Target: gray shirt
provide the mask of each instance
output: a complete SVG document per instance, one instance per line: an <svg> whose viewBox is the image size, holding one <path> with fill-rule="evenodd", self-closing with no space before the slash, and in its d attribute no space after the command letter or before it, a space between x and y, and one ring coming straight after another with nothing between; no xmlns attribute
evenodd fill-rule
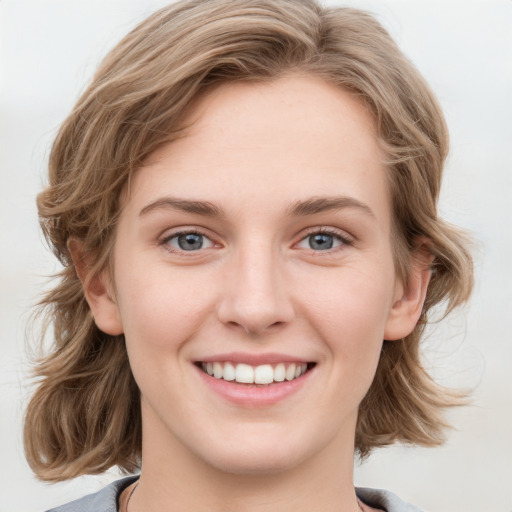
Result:
<svg viewBox="0 0 512 512"><path fill-rule="evenodd" d="M69 503L47 511L48 512L118 512L118 499L121 492L138 478L138 476L132 476L116 481L110 484L97 493L91 494ZM419 508L405 502L389 491L365 488L356 488L356 493L360 500L372 507L379 508L388 512L422 512Z"/></svg>

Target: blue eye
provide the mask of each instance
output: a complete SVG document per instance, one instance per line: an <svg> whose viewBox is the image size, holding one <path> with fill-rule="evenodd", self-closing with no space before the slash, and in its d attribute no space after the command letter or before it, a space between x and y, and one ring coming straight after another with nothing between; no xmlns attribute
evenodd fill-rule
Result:
<svg viewBox="0 0 512 512"><path fill-rule="evenodd" d="M169 245L173 250L193 252L198 250L208 248L213 246L213 242L203 234L195 232L185 232L181 233L178 233L171 236L164 240L164 244Z"/></svg>
<svg viewBox="0 0 512 512"><path fill-rule="evenodd" d="M324 234L316 234L308 236L308 239L310 248L316 250L327 250L332 248L334 244L334 238L332 235Z"/></svg>
<svg viewBox="0 0 512 512"><path fill-rule="evenodd" d="M325 251L345 245L350 244L349 240L336 233L333 233L320 231L321 232L312 233L304 238L299 242L298 247L315 251Z"/></svg>

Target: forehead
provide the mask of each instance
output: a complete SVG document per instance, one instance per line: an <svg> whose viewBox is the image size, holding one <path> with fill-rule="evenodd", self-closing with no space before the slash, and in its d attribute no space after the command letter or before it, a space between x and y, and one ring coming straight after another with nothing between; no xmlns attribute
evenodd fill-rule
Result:
<svg viewBox="0 0 512 512"><path fill-rule="evenodd" d="M216 130L221 126L235 134L238 142L240 136L253 137L257 134L259 143L276 144L281 138L276 140L276 133L268 128L287 124L287 131L281 134L285 143L284 136L289 134L298 138L308 138L315 144L321 143L328 135L334 121L338 129L359 127L357 132L364 131L376 139L375 123L372 117L357 95L319 77L310 75L290 73L280 78L264 82L236 82L219 85L198 97L190 104L185 117L185 125L190 124L189 136L210 135L207 131L208 127ZM352 132L352 143L359 134Z"/></svg>
<svg viewBox="0 0 512 512"><path fill-rule="evenodd" d="M134 177L132 195L139 201L147 200L166 189L183 198L200 195L203 200L234 202L237 197L245 196L239 207L247 205L247 196L263 198L267 204L274 198L278 203L285 196L292 200L302 200L304 196L351 195L365 202L383 199L370 196L386 193L384 158L379 145L373 118L356 96L319 78L300 75L289 75L270 82L260 83L247 82L226 84L215 88L197 99L190 107L184 120L186 129L183 137L164 146L151 155Z"/></svg>

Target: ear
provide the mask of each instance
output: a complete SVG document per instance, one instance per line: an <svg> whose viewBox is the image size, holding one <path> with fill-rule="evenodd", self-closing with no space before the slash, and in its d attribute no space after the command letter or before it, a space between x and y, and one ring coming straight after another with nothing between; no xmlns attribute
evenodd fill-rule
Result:
<svg viewBox="0 0 512 512"><path fill-rule="evenodd" d="M70 253L78 276L83 286L85 296L94 318L96 324L99 329L109 335L119 335L123 333L122 321L118 306L116 302L112 284L108 269L96 274L93 270L93 263L90 256L84 248L82 242L77 239L70 239L67 243L68 249Z"/></svg>
<svg viewBox="0 0 512 512"><path fill-rule="evenodd" d="M434 257L430 252L426 243L422 243L418 249L411 256L412 260L410 273L406 284L397 279L392 307L388 316L385 328L384 337L385 340L398 340L403 338L410 334L414 329L421 315L431 275L431 264Z"/></svg>

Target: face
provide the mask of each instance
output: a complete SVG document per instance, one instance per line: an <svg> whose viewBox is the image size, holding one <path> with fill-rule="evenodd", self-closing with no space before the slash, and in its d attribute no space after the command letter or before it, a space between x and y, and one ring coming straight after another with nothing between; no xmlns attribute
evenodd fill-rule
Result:
<svg viewBox="0 0 512 512"><path fill-rule="evenodd" d="M396 280L390 239L391 209L382 154L378 145L373 120L354 96L317 78L291 75L266 84L226 84L202 97L188 114L189 129L186 136L156 151L133 178L119 222L114 253L114 300L105 292L88 293L98 327L112 334L124 332L132 370L141 392L143 423L143 462L166 451L222 471L252 473L288 470L333 453L352 457L358 406L368 389L376 369L383 339L404 337L414 326L410 293Z"/></svg>

